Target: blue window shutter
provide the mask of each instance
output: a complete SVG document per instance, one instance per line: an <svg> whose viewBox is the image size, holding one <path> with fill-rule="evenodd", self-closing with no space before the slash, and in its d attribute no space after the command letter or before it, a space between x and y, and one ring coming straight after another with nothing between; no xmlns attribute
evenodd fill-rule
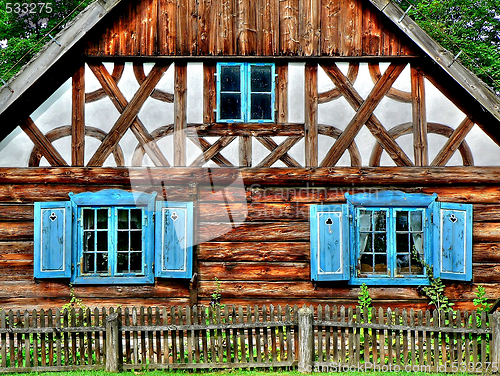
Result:
<svg viewBox="0 0 500 376"><path fill-rule="evenodd" d="M36 202L34 216L35 220L34 227L34 278L71 278L71 251L72 217L71 202Z"/></svg>
<svg viewBox="0 0 500 376"><path fill-rule="evenodd" d="M168 202L158 201L157 205L155 227L156 225L155 238L155 276L165 278L191 278L193 273L193 257L192 253L193 241L193 204L190 202Z"/></svg>
<svg viewBox="0 0 500 376"><path fill-rule="evenodd" d="M439 206L436 231L438 236L433 237L438 244L434 244L434 263L435 277L439 276L444 279L466 281L472 281L472 231L473 221L471 204L461 204L440 202Z"/></svg>
<svg viewBox="0 0 500 376"><path fill-rule="evenodd" d="M317 281L322 281L349 280L349 229L348 210L347 205L312 205L310 209L310 230L311 258L311 279Z"/></svg>

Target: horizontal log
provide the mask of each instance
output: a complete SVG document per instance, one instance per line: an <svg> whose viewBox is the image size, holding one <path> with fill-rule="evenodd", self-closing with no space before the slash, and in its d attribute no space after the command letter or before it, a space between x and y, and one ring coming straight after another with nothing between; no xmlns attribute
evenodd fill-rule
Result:
<svg viewBox="0 0 500 376"><path fill-rule="evenodd" d="M8 205L0 204L0 222L5 221L26 221L33 220L33 215L34 209L33 205Z"/></svg>
<svg viewBox="0 0 500 376"><path fill-rule="evenodd" d="M473 265L473 283L496 283L500 282L500 264L496 263L478 263Z"/></svg>
<svg viewBox="0 0 500 376"><path fill-rule="evenodd" d="M474 205L473 212L474 222L500 222L500 205L491 204L489 205Z"/></svg>
<svg viewBox="0 0 500 376"><path fill-rule="evenodd" d="M228 186L222 185L215 185L215 181L213 186L199 185L198 192L198 201L206 203L215 202L221 202L244 203L250 201L251 197L251 193L245 186L242 179L241 179Z"/></svg>
<svg viewBox="0 0 500 376"><path fill-rule="evenodd" d="M129 298L133 299L154 297L167 299L174 298L189 298L189 281L166 280L162 279L157 281L154 285L116 285L112 286L92 285L74 285L73 290L74 296L84 302L95 299L118 299ZM71 294L70 287L66 281L58 282L40 280L36 282L33 279L28 281L19 281L3 282L0 291L0 300L7 298L54 298L70 300L72 296Z"/></svg>
<svg viewBox="0 0 500 376"><path fill-rule="evenodd" d="M496 262L500 263L500 241L495 243L473 243L473 262L482 263L492 262Z"/></svg>
<svg viewBox="0 0 500 376"><path fill-rule="evenodd" d="M282 280L305 281L310 281L310 268L309 263L274 263L264 262L260 263L240 262L199 262L198 274L200 280L209 280L214 281L216 277L220 281L234 280L249 281L278 281Z"/></svg>
<svg viewBox="0 0 500 376"><path fill-rule="evenodd" d="M199 220L203 222L227 222L229 217L235 222L248 221L309 221L309 205L296 202L294 203L248 203L231 203L227 204L207 203L198 203Z"/></svg>
<svg viewBox="0 0 500 376"><path fill-rule="evenodd" d="M217 261L221 262L230 261L252 261L256 262L261 261L284 262L309 262L310 247L308 242L303 242L213 242L208 243L203 243L198 246L198 259L204 261Z"/></svg>
<svg viewBox="0 0 500 376"><path fill-rule="evenodd" d="M187 133L187 137L209 136L213 137L236 136L251 136L255 137L270 136L304 136L304 124L298 123L206 123L204 124L188 124Z"/></svg>
<svg viewBox="0 0 500 376"><path fill-rule="evenodd" d="M28 222L0 222L0 239L4 241L16 240L20 240L24 239L31 240L33 239L34 229L34 225L32 221Z"/></svg>
<svg viewBox="0 0 500 376"><path fill-rule="evenodd" d="M483 242L496 242L500 241L500 223L474 223L473 228L473 241L478 243Z"/></svg>
<svg viewBox="0 0 500 376"><path fill-rule="evenodd" d="M33 241L0 241L0 254L4 255L7 254L13 254L17 253L30 255L30 257L33 257Z"/></svg>
<svg viewBox="0 0 500 376"><path fill-rule="evenodd" d="M274 222L266 223L219 223L201 222L198 227L197 232L199 243L211 241L217 241L221 242L230 241L257 241L255 242L267 241L271 242L280 241L288 242L293 241L309 241L309 223L303 222L296 222L278 223Z"/></svg>
<svg viewBox="0 0 500 376"><path fill-rule="evenodd" d="M0 184L37 184L122 185L131 184L161 186L162 181L168 185L174 185L192 183L207 183L217 181L227 185L242 177L246 185L256 184L269 185L298 184L345 185L370 186L417 186L444 185L452 187L456 185L497 185L500 180L500 167L473 167L370 167L358 168L350 167L328 168L170 168L111 168L107 167L85 168L51 168L47 167L33 168L0 168Z"/></svg>

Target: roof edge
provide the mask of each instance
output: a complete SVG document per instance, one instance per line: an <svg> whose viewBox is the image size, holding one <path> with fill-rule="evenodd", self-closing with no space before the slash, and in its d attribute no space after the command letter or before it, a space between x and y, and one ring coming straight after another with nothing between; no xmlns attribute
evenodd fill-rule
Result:
<svg viewBox="0 0 500 376"><path fill-rule="evenodd" d="M397 5L390 0L368 0L373 5L387 17L401 30L438 65L447 73L465 90L472 96L476 98L478 102L500 122L500 98L480 79L475 74L465 67L448 51L441 46L433 39Z"/></svg>
<svg viewBox="0 0 500 376"><path fill-rule="evenodd" d="M70 22L69 26L59 32L56 38L59 45L50 40L39 53L34 56L7 84L0 89L0 114L2 113L21 96L49 69L53 66L76 44L107 14L122 0L97 0L90 5Z"/></svg>

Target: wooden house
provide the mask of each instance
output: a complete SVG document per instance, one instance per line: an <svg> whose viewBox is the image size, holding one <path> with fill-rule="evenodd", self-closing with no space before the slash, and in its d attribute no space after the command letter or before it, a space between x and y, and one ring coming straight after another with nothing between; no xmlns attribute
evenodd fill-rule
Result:
<svg viewBox="0 0 500 376"><path fill-rule="evenodd" d="M389 0L97 0L86 10L0 91L0 308L34 308L61 307L75 294L86 306L208 304L214 292L220 292L224 304L356 304L360 285L367 282L374 306L427 307L427 301L416 288L428 282L427 265L446 282L446 295L460 308L471 308L477 285L484 285L489 299L500 297L500 167L500 99L450 53L439 46L397 6ZM473 131L482 136L475 148L470 145ZM442 102L430 97L431 90Z"/></svg>

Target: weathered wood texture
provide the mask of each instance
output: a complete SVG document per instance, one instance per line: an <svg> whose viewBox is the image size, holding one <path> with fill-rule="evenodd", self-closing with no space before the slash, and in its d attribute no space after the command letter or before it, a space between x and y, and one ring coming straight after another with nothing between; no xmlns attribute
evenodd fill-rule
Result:
<svg viewBox="0 0 500 376"><path fill-rule="evenodd" d="M187 201L195 191L197 254L198 303L208 303L217 287L216 278L220 281L223 302L234 304L249 302L253 304L292 304L315 303L356 304L360 289L345 284L315 283L310 282L309 207L313 204L333 204L345 202L344 194L396 188L411 193L437 193L440 201L474 204L473 283L446 283L446 293L456 304L457 308L473 308L472 302L479 284L484 285L488 299L496 299L500 292L500 191L498 169L472 168L411 169L413 181L408 181L408 176L398 175L400 168L360 169L256 169L250 174L248 169L218 169L207 175L207 170L194 168L110 169L104 168L35 168L30 169L0 169L0 306L7 308L31 307L36 308L60 307L71 299L71 293L67 282L33 281L33 201L67 201L69 192L97 191L111 187L129 190L155 191L172 201ZM190 282L159 279L152 286L74 286L75 294L89 306L190 304ZM426 307L427 301L418 294L416 287L369 287L375 306L393 307ZM452 176L459 180L450 185L446 179ZM188 184L198 185L194 192Z"/></svg>
<svg viewBox="0 0 500 376"><path fill-rule="evenodd" d="M155 0L133 1L123 1L110 15L105 29L98 30L89 40L86 50L87 55L112 56L150 56L163 55L196 56L220 55L241 56L402 56L415 55L411 42L397 28L380 21L381 14L369 3L361 0L258 0L195 1L175 0Z"/></svg>

